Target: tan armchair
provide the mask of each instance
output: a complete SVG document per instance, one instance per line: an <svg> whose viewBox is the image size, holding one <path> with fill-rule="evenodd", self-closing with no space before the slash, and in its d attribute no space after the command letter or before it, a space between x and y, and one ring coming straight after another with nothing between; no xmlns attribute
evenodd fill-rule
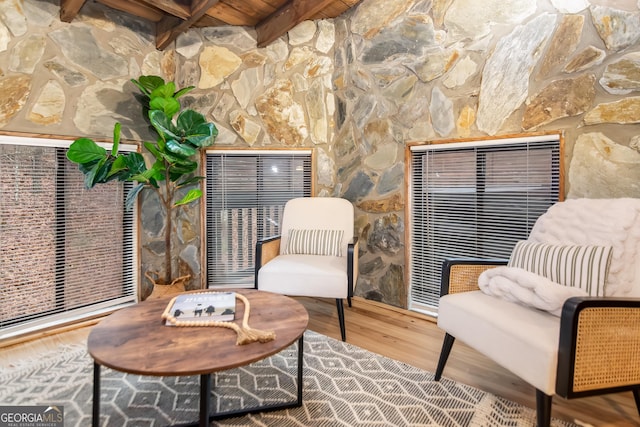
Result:
<svg viewBox="0 0 640 427"><path fill-rule="evenodd" d="M354 207L347 199L327 197L295 198L287 202L284 208L280 235L260 241L256 244L255 289L263 290L293 296L307 296L325 298L335 298L337 308L342 340L346 341L346 333L343 301L346 297L350 308L358 275L358 239L354 234Z"/></svg>
<svg viewBox="0 0 640 427"><path fill-rule="evenodd" d="M527 278L541 275L537 268L546 268L558 259L550 260L550 252L528 253L528 261L519 266L514 265L517 251L508 260L447 260L443 266L441 297L437 325L446 332L434 379L440 380L454 341L459 339L512 372L536 388L537 426L550 426L552 396L557 395L568 399L599 394L632 391L640 414L640 199L621 199L599 200L577 199L557 203L538 219L523 247L551 249L572 247L574 251L597 248L606 254L602 258L608 269L600 274L604 286L594 286L596 266L593 255L582 265L576 263L573 267L560 263L565 269L577 268L582 276L566 276L583 284L589 282L588 290L571 288L572 284L548 284L537 286L549 277L544 277L532 285L533 294L521 293L522 289L511 292L510 287L521 286L504 280L512 272ZM560 299L551 298L556 290L564 296ZM586 295L568 297L566 291Z"/></svg>

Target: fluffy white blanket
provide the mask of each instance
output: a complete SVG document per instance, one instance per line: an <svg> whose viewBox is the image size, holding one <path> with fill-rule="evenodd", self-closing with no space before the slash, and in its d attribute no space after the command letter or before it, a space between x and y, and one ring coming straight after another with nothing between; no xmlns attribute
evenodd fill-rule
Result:
<svg viewBox="0 0 640 427"><path fill-rule="evenodd" d="M524 305L547 311L556 316L560 316L564 302L570 297L579 296L587 296L586 292L581 289L561 285L546 278L520 268L501 266L484 271L479 277L478 282L481 291L486 294Z"/></svg>
<svg viewBox="0 0 640 427"><path fill-rule="evenodd" d="M572 199L557 203L548 209L548 211L537 220L528 238L528 241L553 244L565 244L611 246L613 250L605 287L605 296L629 296L640 297L640 198L617 198L615 199Z"/></svg>

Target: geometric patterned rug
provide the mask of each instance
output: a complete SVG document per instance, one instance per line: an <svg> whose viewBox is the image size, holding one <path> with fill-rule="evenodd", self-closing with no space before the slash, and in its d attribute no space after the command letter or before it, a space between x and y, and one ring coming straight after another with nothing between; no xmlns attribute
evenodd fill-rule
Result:
<svg viewBox="0 0 640 427"><path fill-rule="evenodd" d="M375 354L361 348L307 330L304 341L303 407L251 415L214 422L212 426L332 427L337 426L442 426L446 427L535 426L535 411L469 386L444 378L439 382L433 381L433 373ZM42 356L37 363L3 370L0 374L0 405L55 405L64 407L65 426L85 427L91 424L92 381L93 363L85 348L76 346ZM199 376L183 377L143 377L101 368L101 425L109 427L135 426L152 427L196 421L199 413ZM297 343L276 355L245 367L213 375L212 407L217 411L295 400L296 394ZM553 419L552 427L568 427L576 425Z"/></svg>

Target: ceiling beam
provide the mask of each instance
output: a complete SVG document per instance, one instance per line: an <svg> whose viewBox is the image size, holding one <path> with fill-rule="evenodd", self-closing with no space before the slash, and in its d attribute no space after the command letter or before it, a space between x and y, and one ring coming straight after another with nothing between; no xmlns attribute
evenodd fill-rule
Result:
<svg viewBox="0 0 640 427"><path fill-rule="evenodd" d="M182 33L187 30L204 16L208 9L215 5L220 0L192 0L190 14L189 18L185 20L181 20L178 18L166 16L156 24L156 48L160 50L164 49L170 44Z"/></svg>
<svg viewBox="0 0 640 427"><path fill-rule="evenodd" d="M257 43L258 47L264 47L284 34L301 22L311 18L324 8L332 4L336 0L291 0L281 8L256 26L257 38Z"/></svg>
<svg viewBox="0 0 640 427"><path fill-rule="evenodd" d="M60 5L60 20L67 23L72 22L77 15L84 4L85 4L86 0L61 0Z"/></svg>

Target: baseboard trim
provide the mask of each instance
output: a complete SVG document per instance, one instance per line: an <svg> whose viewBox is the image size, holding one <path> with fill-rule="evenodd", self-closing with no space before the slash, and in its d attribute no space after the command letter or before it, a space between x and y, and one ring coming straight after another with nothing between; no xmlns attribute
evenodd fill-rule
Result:
<svg viewBox="0 0 640 427"><path fill-rule="evenodd" d="M376 301L366 299L366 298L356 296L352 298L352 306L355 308L371 312L375 312L379 313L384 312L389 312L389 311L406 316L422 320L426 320L437 324L437 318L424 314Z"/></svg>

